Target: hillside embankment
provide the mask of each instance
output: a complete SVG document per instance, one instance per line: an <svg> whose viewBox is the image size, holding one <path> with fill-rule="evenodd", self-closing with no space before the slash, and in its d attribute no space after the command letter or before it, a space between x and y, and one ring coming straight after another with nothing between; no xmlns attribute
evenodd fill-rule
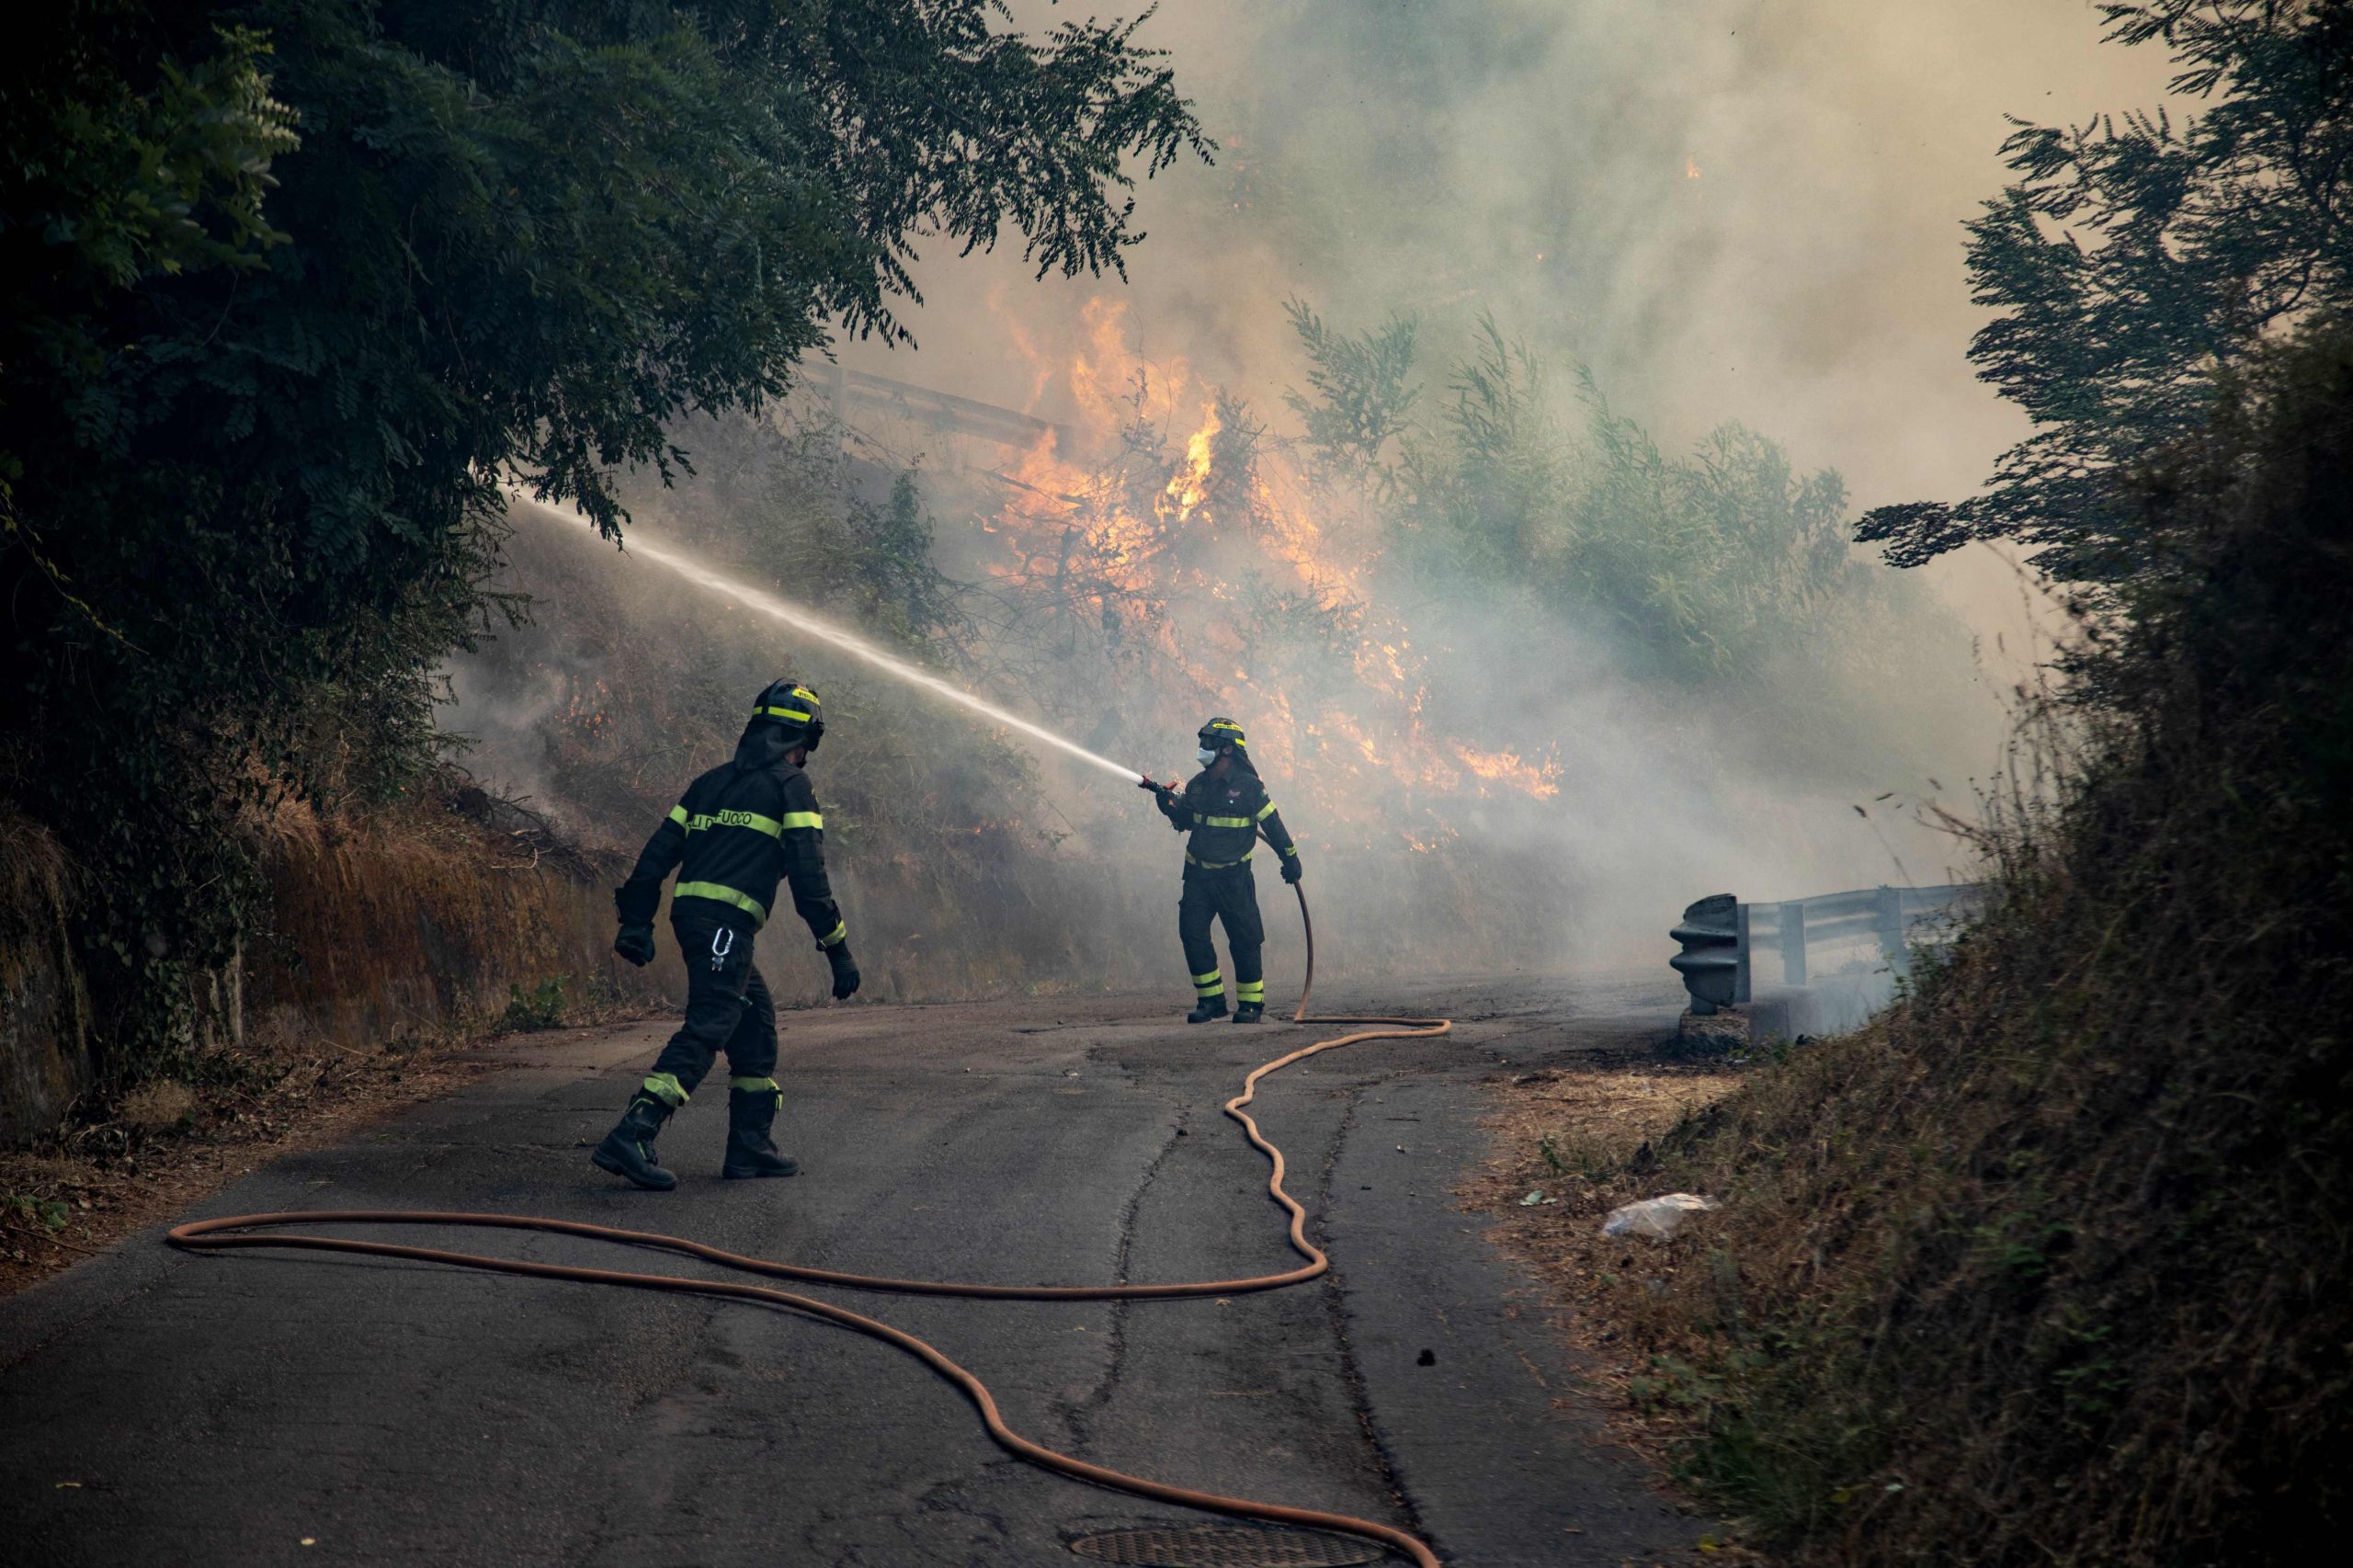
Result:
<svg viewBox="0 0 2353 1568"><path fill-rule="evenodd" d="M233 1058L262 1063L324 1041L346 1051L370 1051L405 1037L441 1039L482 1030L505 1018L516 987L540 999L542 1012L571 1006L654 1006L679 988L676 955L641 973L612 957L610 890L621 869L518 822L501 821L495 801L460 786L446 798L346 823L290 806L256 829L270 911L230 964L200 971L192 981L191 1029L176 1075L186 1080L225 1070ZM71 939L86 881L48 832L18 817L5 826L11 851L0 874L0 1140L17 1144L52 1131L104 1080L108 996L92 982Z"/></svg>
<svg viewBox="0 0 2353 1568"><path fill-rule="evenodd" d="M53 1126L92 1076L90 999L73 949L69 919L77 887L74 869L48 831L13 812L0 814L0 838L7 846L0 860L0 1140L15 1142Z"/></svg>
<svg viewBox="0 0 2353 1568"><path fill-rule="evenodd" d="M494 1032L621 1017L663 1006L684 989L675 952L637 971L611 956L613 855L576 849L452 772L437 775L413 801L343 820L292 804L250 824L268 903L233 960L188 978L187 1031L168 1058L125 1066L108 1058L119 999L76 943L93 881L46 830L18 815L0 823L8 853L0 864L0 1280L44 1273L158 1205L197 1197L244 1152L449 1084L450 1051Z"/></svg>
<svg viewBox="0 0 2353 1568"><path fill-rule="evenodd" d="M2230 387L2211 430L2142 472L2134 501L2156 546L2153 569L2086 619L2063 695L2030 715L2012 773L1972 827L1993 894L1987 915L1942 951L1923 954L1899 1004L1857 1034L1786 1049L1670 1117L1597 1121L1552 1086L1506 1117L1503 1178L1560 1200L1505 1206L1514 1244L1546 1259L1583 1335L1617 1374L1629 1422L1717 1503L1745 1516L1748 1540L1790 1562L1850 1564L2258 1564L2309 1560L2337 1541L2353 1499L2341 1458L2353 1436L2353 960L2341 929L2353 898L2353 664L2339 628L2353 588L2353 334L2322 331ZM1598 1218L1619 1203L1680 1189L1722 1200L1665 1244L1600 1238Z"/></svg>

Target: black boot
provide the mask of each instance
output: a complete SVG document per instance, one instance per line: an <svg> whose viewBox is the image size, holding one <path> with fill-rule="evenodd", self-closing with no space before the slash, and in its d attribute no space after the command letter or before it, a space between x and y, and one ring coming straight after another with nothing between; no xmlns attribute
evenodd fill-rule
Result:
<svg viewBox="0 0 2353 1568"><path fill-rule="evenodd" d="M592 1162L600 1168L624 1177L643 1189L668 1192L676 1186L676 1175L657 1164L654 1142L672 1113L672 1107L654 1095L641 1092L632 1098L620 1121L591 1154Z"/></svg>
<svg viewBox="0 0 2353 1568"><path fill-rule="evenodd" d="M1233 1021L1235 1025L1255 1024L1261 1021L1264 1010L1263 1002L1239 1002L1235 1007Z"/></svg>
<svg viewBox="0 0 2353 1568"><path fill-rule="evenodd" d="M1222 993L1199 999L1195 1008L1186 1016L1186 1021L1190 1024L1200 1024L1225 1017L1228 1009Z"/></svg>
<svg viewBox="0 0 2353 1568"><path fill-rule="evenodd" d="M781 1101L781 1090L774 1087L757 1090L730 1087L730 1130L722 1175L727 1178L789 1177L798 1171L797 1162L779 1153L768 1135Z"/></svg>

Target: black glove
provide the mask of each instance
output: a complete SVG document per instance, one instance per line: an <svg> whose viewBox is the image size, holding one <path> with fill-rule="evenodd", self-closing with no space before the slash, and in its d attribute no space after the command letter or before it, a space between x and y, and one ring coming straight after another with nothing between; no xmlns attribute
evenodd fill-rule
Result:
<svg viewBox="0 0 2353 1568"><path fill-rule="evenodd" d="M655 955L655 945L651 924L622 925L613 945L613 951L635 966L642 967L651 962Z"/></svg>
<svg viewBox="0 0 2353 1568"><path fill-rule="evenodd" d="M832 995L836 1000L847 999L860 988L861 975L845 940L824 949L833 975Z"/></svg>
<svg viewBox="0 0 2353 1568"><path fill-rule="evenodd" d="M1282 857L1281 873L1282 879L1288 884L1297 884L1303 879L1303 863L1300 857L1295 854Z"/></svg>

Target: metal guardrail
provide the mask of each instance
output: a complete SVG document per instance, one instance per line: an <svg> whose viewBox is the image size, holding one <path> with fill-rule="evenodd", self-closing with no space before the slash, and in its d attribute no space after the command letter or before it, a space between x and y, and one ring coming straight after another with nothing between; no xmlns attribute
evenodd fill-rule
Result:
<svg viewBox="0 0 2353 1568"><path fill-rule="evenodd" d="M1745 1003L1750 997L1750 970L1741 907L1732 894L1717 894L1687 906L1682 922L1670 932L1685 949L1668 961L1681 974L1693 1000L1690 1010L1705 1016L1720 1007Z"/></svg>
<svg viewBox="0 0 2353 1568"><path fill-rule="evenodd" d="M804 384L845 425L858 413L881 413L943 431L973 436L1024 449L1035 447L1050 432L1058 437L1063 449L1068 450L1077 438L1074 429L1006 408L830 364L808 366Z"/></svg>
<svg viewBox="0 0 2353 1568"><path fill-rule="evenodd" d="M1741 903L1731 894L1713 894L1687 907L1682 923L1670 933L1685 949L1670 960L1692 997L1691 1012L1701 1015L1751 1000L1758 951L1779 954L1781 986L1799 990L1813 984L1822 971L1815 950L1871 946L1881 965L1900 975L1908 970L1912 945L1920 938L1920 929L1969 911L1984 895L1980 884L1949 884L1924 888L1879 887L1778 903Z"/></svg>

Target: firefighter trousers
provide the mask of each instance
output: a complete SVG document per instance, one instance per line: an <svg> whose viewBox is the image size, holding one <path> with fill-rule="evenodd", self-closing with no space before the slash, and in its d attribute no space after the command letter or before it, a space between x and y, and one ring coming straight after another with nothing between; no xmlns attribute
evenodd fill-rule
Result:
<svg viewBox="0 0 2353 1568"><path fill-rule="evenodd" d="M679 915L674 909L672 926L688 972L688 992L684 1021L657 1057L649 1086L665 1080L678 1091L672 1103L682 1103L706 1075L720 1051L727 1055L732 1078L739 1086L770 1080L778 1057L777 1022L771 994L752 960L753 933L728 921L699 914Z"/></svg>
<svg viewBox="0 0 2353 1568"><path fill-rule="evenodd" d="M1198 998L1205 1001L1224 996L1224 987L1211 934L1212 921L1222 923L1233 960L1237 1002L1262 1005L1264 991L1262 956L1264 932L1251 866L1246 862L1213 869L1187 866L1179 905L1179 936Z"/></svg>

